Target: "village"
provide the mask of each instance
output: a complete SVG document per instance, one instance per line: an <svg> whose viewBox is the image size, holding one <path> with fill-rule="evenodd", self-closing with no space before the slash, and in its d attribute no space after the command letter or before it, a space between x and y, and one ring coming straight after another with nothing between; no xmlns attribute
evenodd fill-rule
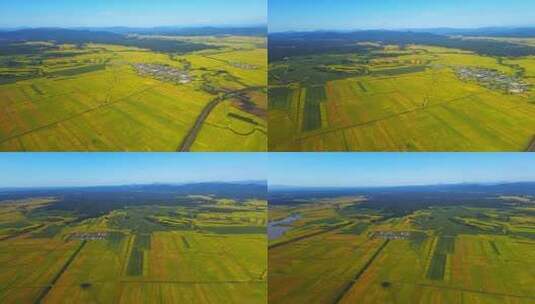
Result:
<svg viewBox="0 0 535 304"><path fill-rule="evenodd" d="M411 232L407 231L373 231L368 233L368 237L371 239L380 238L378 239L391 240L406 240L410 238L411 234Z"/></svg>
<svg viewBox="0 0 535 304"><path fill-rule="evenodd" d="M227 62L234 67L246 70L255 70L259 68L255 65L241 62L233 61L232 61Z"/></svg>
<svg viewBox="0 0 535 304"><path fill-rule="evenodd" d="M182 84L186 84L191 82L192 80L187 71L177 69L166 65L157 64L153 64L137 63L139 64L132 64L140 76L151 76L159 80L168 82L172 82Z"/></svg>
<svg viewBox="0 0 535 304"><path fill-rule="evenodd" d="M495 70L476 68L463 67L456 69L456 73L459 78L464 81L476 81L480 84L490 89L498 89L513 94L519 94L526 93L530 89L530 85L517 78L507 75Z"/></svg>
<svg viewBox="0 0 535 304"><path fill-rule="evenodd" d="M86 241L105 240L108 236L108 232L75 232L77 233L73 233L69 236L69 240L79 240Z"/></svg>

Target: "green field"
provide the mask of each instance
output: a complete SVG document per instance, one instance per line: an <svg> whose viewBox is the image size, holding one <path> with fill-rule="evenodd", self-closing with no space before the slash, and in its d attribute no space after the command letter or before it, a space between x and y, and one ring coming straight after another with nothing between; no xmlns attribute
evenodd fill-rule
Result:
<svg viewBox="0 0 535 304"><path fill-rule="evenodd" d="M38 198L10 201L1 201L0 222L0 303L265 303L267 299L266 202L259 200L236 201L229 199L217 199L209 197L187 197L182 200L183 204L141 205L116 209L91 218L81 217L75 212L55 208L56 198Z"/></svg>
<svg viewBox="0 0 535 304"><path fill-rule="evenodd" d="M404 48L386 45L363 54L327 54L291 57L270 63L269 70L270 99L269 104L269 150L274 151L526 151L535 136L535 86L534 75L535 57L492 57L461 50L419 45L411 45ZM479 69L518 79L529 89L517 92L512 89L505 89L494 83L464 79L458 75L460 69Z"/></svg>
<svg viewBox="0 0 535 304"><path fill-rule="evenodd" d="M267 107L267 51L265 47L266 37L159 37L149 36L142 39L204 44L213 48L190 52L157 52L146 49L116 45L91 44L73 45L28 42L25 46L33 51L28 54L0 54L0 99L3 105L0 111L0 151L176 151L181 149L185 151L265 151L267 139L266 111ZM141 73L135 67L140 64L148 64L171 68L187 75L188 81L182 81ZM213 110L207 112L204 120L198 121L203 111L214 100L219 101ZM186 140L192 132L196 135Z"/></svg>
<svg viewBox="0 0 535 304"><path fill-rule="evenodd" d="M269 301L273 303L510 303L532 303L535 299L533 291L535 231L533 201L511 204L509 199L503 201L505 207L473 207L461 205L431 207L418 209L405 215L365 207L359 208L362 201L337 198L300 200L300 204L270 205L270 221L279 220L293 214L300 214L300 218L289 225L289 229L282 236L269 240ZM477 221L477 225L465 225L459 218L467 222ZM489 231L485 226L497 226L498 230ZM389 233L390 237L382 236L377 233Z"/></svg>

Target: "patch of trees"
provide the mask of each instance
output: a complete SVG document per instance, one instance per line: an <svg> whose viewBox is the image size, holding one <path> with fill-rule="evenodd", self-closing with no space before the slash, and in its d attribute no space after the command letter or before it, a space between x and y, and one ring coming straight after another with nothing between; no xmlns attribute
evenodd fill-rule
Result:
<svg viewBox="0 0 535 304"><path fill-rule="evenodd" d="M356 45L350 41L336 40L296 39L279 38L278 36L270 36L268 43L268 56L269 62L274 62L282 60L287 57L291 57L306 56L324 54L344 54L348 53L365 54L369 52L373 47Z"/></svg>

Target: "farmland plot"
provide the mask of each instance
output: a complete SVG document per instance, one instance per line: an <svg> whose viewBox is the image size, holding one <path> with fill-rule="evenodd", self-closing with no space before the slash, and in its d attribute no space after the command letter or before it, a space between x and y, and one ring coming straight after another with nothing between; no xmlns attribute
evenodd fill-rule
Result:
<svg viewBox="0 0 535 304"><path fill-rule="evenodd" d="M56 303L140 303L153 302L155 298L161 303L175 303L179 302L200 303L222 302L237 303L265 303L267 296L267 261L265 227L265 201L253 200L238 203L231 199L217 200L207 196L206 201L197 201L189 207L170 204L116 209L99 217L77 220L76 212L62 212L60 216L54 207L54 201L39 199L4 205L0 225L3 237L0 241L0 266L4 270L0 276L0 302L5 303L25 303L29 302ZM39 211L38 215L28 211L48 206L47 212ZM19 213L22 209L27 210L25 214Z"/></svg>
<svg viewBox="0 0 535 304"><path fill-rule="evenodd" d="M382 59L377 51L372 55L349 54L345 55L330 54L291 58L282 62L273 62L270 66L270 93L269 120L274 129L270 131L270 150L277 151L526 151L535 133L535 111L530 74L532 56L508 61L463 51L439 49L415 45L396 55L390 55L388 50L382 50L386 59ZM459 69L479 68L483 71L496 71L505 77L519 74L519 70L515 66L523 67L523 78L518 82L524 84L526 89L520 93L512 93L497 87L460 78ZM348 68L358 60L367 63L363 72L356 75L340 69L340 62L344 62ZM314 97L309 98L308 94L316 95L315 90L324 90L323 102L314 102ZM291 99L288 92L301 97ZM369 60L374 55L380 59Z"/></svg>
<svg viewBox="0 0 535 304"><path fill-rule="evenodd" d="M19 78L16 69L2 70L2 65L18 60L22 56L0 55L0 76L11 79L0 84L0 95L3 105L0 115L0 150L7 151L175 151L193 129L200 115L210 102L234 91L249 90L257 95L241 100L247 107L231 102L231 97L224 101L231 106L232 111L254 116L257 132L243 132L239 127L235 133L233 128L219 128L208 122L194 149L204 151L265 151L266 135L266 49L258 47L257 38L250 38L249 42L243 38L235 47L223 38L218 49L181 54L151 52L143 49L89 43L74 52L70 49L54 51L54 58L46 51L37 55L41 59L30 64L26 62L18 69L24 69L26 64L39 72ZM214 114L227 126L234 124L236 120L231 116ZM141 73L139 69L143 66L162 69L154 74ZM204 128L204 120L199 126ZM180 74L181 78L171 73Z"/></svg>
<svg viewBox="0 0 535 304"><path fill-rule="evenodd" d="M533 301L531 282L533 263L531 251L533 233L519 234L513 227L532 221L532 217L516 208L475 208L462 206L422 209L406 216L394 217L383 211L378 212L349 203L341 204L334 198L319 200L302 200L300 205L278 205L272 208L273 219L298 214L298 218L289 225L289 230L269 241L270 301L281 303L308 302L337 303L464 303L468 299L473 302L488 303L529 303ZM490 230L490 227L508 227L510 232L504 233L502 228ZM512 220L507 216L523 213L518 219ZM377 231L389 232L377 235Z"/></svg>

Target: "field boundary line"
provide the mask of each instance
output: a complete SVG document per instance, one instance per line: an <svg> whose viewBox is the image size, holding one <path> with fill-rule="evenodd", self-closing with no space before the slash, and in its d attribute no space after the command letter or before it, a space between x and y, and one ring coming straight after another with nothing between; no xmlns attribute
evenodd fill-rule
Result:
<svg viewBox="0 0 535 304"><path fill-rule="evenodd" d="M388 244L391 240L385 240L379 247L372 256L366 263L359 271L355 276L346 286L338 296L335 301L334 303L340 303L341 301L356 283L364 273L379 255L384 249Z"/></svg>
<svg viewBox="0 0 535 304"><path fill-rule="evenodd" d="M217 124L206 122L205 121L205 125L207 125L223 130L227 130L231 132L236 135L246 137L251 135L257 132L267 135L267 132L264 130L258 127L253 128L252 130L246 133L241 133L235 130L228 126L224 126Z"/></svg>
<svg viewBox="0 0 535 304"><path fill-rule="evenodd" d="M268 246L268 250L276 248L282 246L305 239L306 239L319 235L334 231L340 229L349 225L353 224L353 222L348 222L350 223L345 223L332 227L312 233L296 237L288 240L273 244Z"/></svg>
<svg viewBox="0 0 535 304"><path fill-rule="evenodd" d="M75 259L83 248L87 242L85 239L84 241L82 241L80 245L69 258L59 271L53 278L50 284L43 290L34 303L39 304L40 304L57 282L70 265Z"/></svg>
<svg viewBox="0 0 535 304"><path fill-rule="evenodd" d="M172 284L195 285L208 285L229 284L265 284L267 280L245 280L241 281L239 280L217 281L184 281L162 280L123 280L119 283L128 284L138 284L142 283L151 284Z"/></svg>
<svg viewBox="0 0 535 304"><path fill-rule="evenodd" d="M436 285L423 283L414 283L399 281L395 282L394 283L409 285L414 285L418 286L425 287L440 289L444 289L455 290L465 292L481 294L496 296L505 297L509 297L529 299L535 299L535 296L521 295L509 294L497 292L477 290L459 287L449 286Z"/></svg>
<svg viewBox="0 0 535 304"><path fill-rule="evenodd" d="M535 137L534 135L530 143L531 144L529 144L526 152L535 152Z"/></svg>
<svg viewBox="0 0 535 304"><path fill-rule="evenodd" d="M125 254L124 258L123 263L121 266L121 273L124 275L126 275L130 257L133 246L136 236L135 234L128 236L128 240L126 245Z"/></svg>
<svg viewBox="0 0 535 304"><path fill-rule="evenodd" d="M439 103L428 106L426 108L418 107L392 114L379 118L364 122L343 126L330 128L325 130L321 130L316 132L299 137L297 139L298 142L311 138L312 138L335 132L341 131L357 127L361 127L377 123L386 120L413 113L415 112L424 111L430 108L440 107L447 104L459 101L465 99L473 97L479 94L471 94L465 96L459 97L454 99Z"/></svg>
<svg viewBox="0 0 535 304"><path fill-rule="evenodd" d="M39 229L43 228L45 225L46 224L41 224L33 228L22 231L13 233L13 234L0 238L0 241L3 241L16 238L23 235L27 234Z"/></svg>
<svg viewBox="0 0 535 304"><path fill-rule="evenodd" d="M120 98L114 101L100 104L94 107L89 108L85 110L74 114L70 116L38 127L13 135L0 139L0 145L7 142L27 135L36 132L53 127L62 123L72 120L76 118L95 111L113 106L136 95L144 93L149 90L157 87L162 84L157 84L159 85L150 86L141 90Z"/></svg>
<svg viewBox="0 0 535 304"><path fill-rule="evenodd" d="M249 87L244 89L228 92L211 100L207 104L203 109L197 118L195 122L182 141L181 144L177 147L176 152L190 152L192 146L196 140L205 122L214 109L221 103L237 94L263 89L265 87Z"/></svg>
<svg viewBox="0 0 535 304"><path fill-rule="evenodd" d="M218 247L219 247L224 254L228 255L239 268L250 278L251 278L251 281L255 281L254 276L250 269L248 269L245 265L241 263L240 259L237 257L231 252L227 248L224 243L224 242L219 239L215 239L219 245Z"/></svg>

